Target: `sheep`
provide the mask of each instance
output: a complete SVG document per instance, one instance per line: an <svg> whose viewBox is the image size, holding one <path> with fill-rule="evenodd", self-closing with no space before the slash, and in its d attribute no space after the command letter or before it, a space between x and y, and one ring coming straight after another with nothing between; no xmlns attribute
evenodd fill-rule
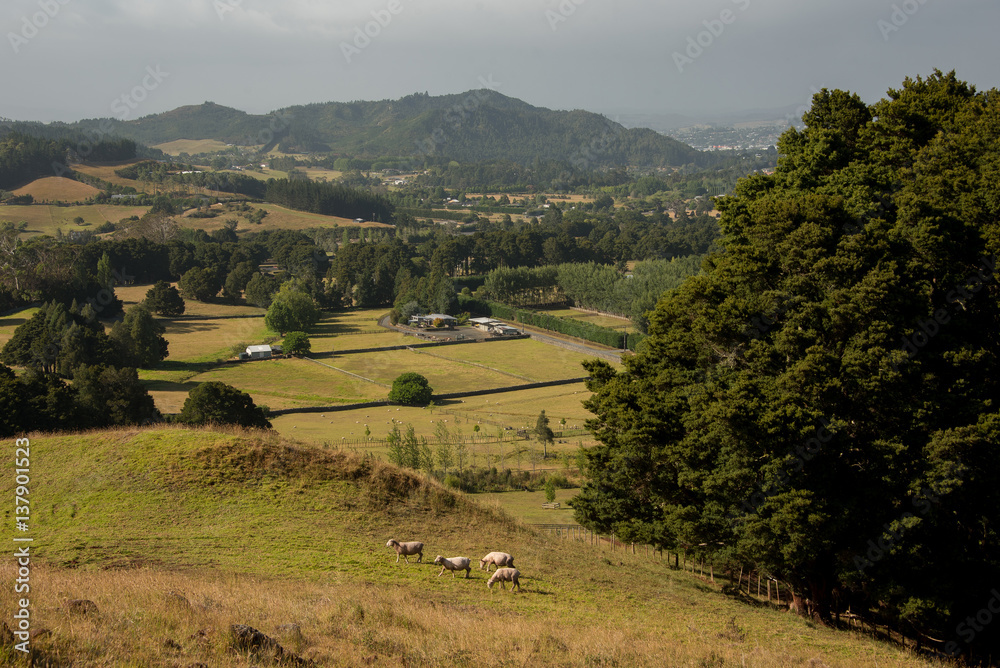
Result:
<svg viewBox="0 0 1000 668"><path fill-rule="evenodd" d="M514 567L514 562L513 558L510 554L501 552L492 552L484 556L480 561L480 570L485 569L488 573L490 569L490 565L494 565L496 568L507 567Z"/></svg>
<svg viewBox="0 0 1000 668"><path fill-rule="evenodd" d="M493 584L500 581L501 588L505 590L505 582L512 581L512 592L516 586L518 591L522 590L519 583L519 570L512 568L498 568L489 579L487 583L488 588L492 589Z"/></svg>
<svg viewBox="0 0 1000 668"><path fill-rule="evenodd" d="M446 570L451 570L453 579L455 575L455 571L465 570L466 574L465 578L468 579L471 572L471 560L466 557L461 557L445 558L439 555L434 558L434 564L443 566L439 574L439 578Z"/></svg>
<svg viewBox="0 0 1000 668"><path fill-rule="evenodd" d="M401 543L395 540L391 539L386 543L386 547L392 547L396 550L397 556L396 563L398 563L399 557L403 556L404 560L408 563L407 555L419 555L416 563L421 563L423 554L422 554L424 543L415 541Z"/></svg>

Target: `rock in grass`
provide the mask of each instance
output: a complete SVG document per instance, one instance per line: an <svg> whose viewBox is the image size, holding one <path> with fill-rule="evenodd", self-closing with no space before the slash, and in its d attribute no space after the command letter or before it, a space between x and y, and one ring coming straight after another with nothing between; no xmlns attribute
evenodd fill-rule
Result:
<svg viewBox="0 0 1000 668"><path fill-rule="evenodd" d="M84 599L71 599L67 601L67 609L69 613L85 615L90 614L95 614L98 612L98 608L93 601Z"/></svg>
<svg viewBox="0 0 1000 668"><path fill-rule="evenodd" d="M238 651L243 651L256 655L271 656L277 662L306 666L315 664L311 661L308 661L284 649L277 641L254 628L244 624L235 624L230 626L232 647Z"/></svg>

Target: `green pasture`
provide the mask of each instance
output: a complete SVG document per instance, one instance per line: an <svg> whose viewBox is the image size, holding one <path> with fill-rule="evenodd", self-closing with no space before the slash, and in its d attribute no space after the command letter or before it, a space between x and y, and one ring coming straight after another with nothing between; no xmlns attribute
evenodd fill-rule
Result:
<svg viewBox="0 0 1000 668"><path fill-rule="evenodd" d="M561 504L559 509L545 509L542 504L546 503L545 490L531 491L517 491L494 493L486 493L471 495L478 503L493 504L519 520L529 524L577 524L573 514L573 510L567 503L581 490L577 488L555 489L555 501ZM561 472L555 469L554 473Z"/></svg>
<svg viewBox="0 0 1000 668"><path fill-rule="evenodd" d="M749 666L937 666L902 647L823 627L753 599L722 594L718 583L672 568L661 557L541 534L501 509L535 504L531 498L499 498L485 504L406 471L346 453L303 446L272 433L154 428L31 437L31 617L33 627L50 629L31 642L38 659L59 658L59 665L99 666L250 665L230 648L225 628L244 623L276 636L282 624L298 623L301 635L282 644L324 666L372 665ZM476 561L494 549L514 554L523 591L489 589ZM470 578L437 577L434 555L471 557L474 564ZM385 542L390 538L424 542L423 563L399 561ZM0 606L16 610L15 563L0 564ZM71 615L66 599L92 600L100 612L91 616ZM0 496L14 498L14 476L0 478ZM8 509L2 538L12 538L12 512Z"/></svg>

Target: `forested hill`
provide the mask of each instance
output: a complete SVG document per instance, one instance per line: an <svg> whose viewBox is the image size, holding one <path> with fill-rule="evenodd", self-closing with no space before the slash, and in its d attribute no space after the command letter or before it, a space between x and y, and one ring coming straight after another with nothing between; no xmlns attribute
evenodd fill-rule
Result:
<svg viewBox="0 0 1000 668"><path fill-rule="evenodd" d="M254 115L208 102L134 120L112 122L114 133L151 145L182 139L214 139L228 143L248 145L274 144L287 151L335 152L353 156L442 156L461 161L508 160L526 164L536 160L560 160L584 169L633 165L652 167L712 163L713 157L649 129L627 129L603 116L585 111L557 111L533 106L487 89L442 96L415 94L396 100L319 103L282 109L266 115ZM92 119L75 124L82 127L96 127L103 121Z"/></svg>

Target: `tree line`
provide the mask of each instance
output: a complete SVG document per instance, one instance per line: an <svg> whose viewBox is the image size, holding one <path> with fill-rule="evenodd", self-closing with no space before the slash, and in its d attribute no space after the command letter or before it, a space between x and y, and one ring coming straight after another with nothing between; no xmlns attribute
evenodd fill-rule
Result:
<svg viewBox="0 0 1000 668"><path fill-rule="evenodd" d="M600 442L586 452L588 482L573 505L579 522L595 531L614 531L621 539L704 555L722 569L749 565L790 585L797 610L827 625L844 609L893 626L950 655L976 660L998 654L1000 634L982 631L983 614L1000 580L1000 527L995 510L1000 504L1000 419L995 398L1000 395L1000 295L995 272L1000 243L996 202L1000 201L1000 94L977 91L951 74L937 73L910 80L871 107L849 91L823 90L815 95L802 132L791 128L781 137L779 167L772 176L758 175L740 181L733 196L720 200L723 252L710 256L699 274L658 302L644 347L618 372L602 361L590 362L589 428Z"/></svg>

